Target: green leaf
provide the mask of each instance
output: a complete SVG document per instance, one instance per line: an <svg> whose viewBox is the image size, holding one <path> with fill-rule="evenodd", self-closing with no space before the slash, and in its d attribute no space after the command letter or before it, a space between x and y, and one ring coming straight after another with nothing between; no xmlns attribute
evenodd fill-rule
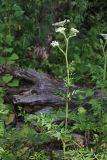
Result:
<svg viewBox="0 0 107 160"><path fill-rule="evenodd" d="M59 141L61 138L61 133L60 132L56 132L56 133L52 135L57 138Z"/></svg>
<svg viewBox="0 0 107 160"><path fill-rule="evenodd" d="M3 136L4 132L4 123L2 122L0 122L0 136Z"/></svg>
<svg viewBox="0 0 107 160"><path fill-rule="evenodd" d="M15 11L15 16L18 17L22 16L24 12L25 11Z"/></svg>
<svg viewBox="0 0 107 160"><path fill-rule="evenodd" d="M19 80L16 79L11 82L7 84L9 85L7 86L13 87L15 87L19 86Z"/></svg>
<svg viewBox="0 0 107 160"><path fill-rule="evenodd" d="M105 114L107 113L103 114L103 123L107 124L107 114Z"/></svg>
<svg viewBox="0 0 107 160"><path fill-rule="evenodd" d="M4 57L0 57L0 65L6 64L5 63L5 58Z"/></svg>
<svg viewBox="0 0 107 160"><path fill-rule="evenodd" d="M5 63L9 65L16 63L14 62L16 61L9 60Z"/></svg>
<svg viewBox="0 0 107 160"><path fill-rule="evenodd" d="M94 92L91 90L87 90L86 92L86 96L93 96Z"/></svg>
<svg viewBox="0 0 107 160"><path fill-rule="evenodd" d="M0 43L3 43L3 40L4 36L1 32L0 34ZM0 45L0 47L1 47L1 46Z"/></svg>
<svg viewBox="0 0 107 160"><path fill-rule="evenodd" d="M14 41L14 37L11 35L7 35L6 38L6 42L8 45L12 45L10 44Z"/></svg>
<svg viewBox="0 0 107 160"><path fill-rule="evenodd" d="M89 101L89 105L90 104L93 106L98 106L99 104L98 100L94 99L92 99Z"/></svg>
<svg viewBox="0 0 107 160"><path fill-rule="evenodd" d="M5 124L8 125L14 122L15 118L15 114L13 113L9 113L5 121Z"/></svg>
<svg viewBox="0 0 107 160"><path fill-rule="evenodd" d="M1 24L0 22L0 30L1 34L6 28L6 25L5 24Z"/></svg>
<svg viewBox="0 0 107 160"><path fill-rule="evenodd" d="M13 78L13 76L9 74L5 74L7 75L3 76L3 81L6 83L10 82Z"/></svg>
<svg viewBox="0 0 107 160"><path fill-rule="evenodd" d="M9 57L10 62L11 61L14 61L18 59L19 59L18 55L14 53L10 56L12 57Z"/></svg>
<svg viewBox="0 0 107 160"><path fill-rule="evenodd" d="M86 109L82 107L79 107L78 109L78 113L81 114L85 114L86 113Z"/></svg>
<svg viewBox="0 0 107 160"><path fill-rule="evenodd" d="M13 52L13 48L8 48L4 49L4 52L11 53Z"/></svg>
<svg viewBox="0 0 107 160"><path fill-rule="evenodd" d="M84 96L80 95L79 96L79 100L84 100L86 98Z"/></svg>

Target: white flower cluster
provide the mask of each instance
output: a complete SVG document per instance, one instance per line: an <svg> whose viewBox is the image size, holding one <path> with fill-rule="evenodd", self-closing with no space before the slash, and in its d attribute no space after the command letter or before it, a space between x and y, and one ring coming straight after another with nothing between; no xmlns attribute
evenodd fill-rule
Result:
<svg viewBox="0 0 107 160"><path fill-rule="evenodd" d="M99 34L106 40L107 40L107 34Z"/></svg>
<svg viewBox="0 0 107 160"><path fill-rule="evenodd" d="M58 46L59 46L59 42L55 41L52 41L51 46L55 47Z"/></svg>
<svg viewBox="0 0 107 160"><path fill-rule="evenodd" d="M64 32L66 28L62 27L59 27L58 29L57 27L55 31L60 33L64 33Z"/></svg>
<svg viewBox="0 0 107 160"><path fill-rule="evenodd" d="M70 37L73 37L77 35L77 33L78 33L80 32L76 29L75 28L71 28L70 31Z"/></svg>
<svg viewBox="0 0 107 160"><path fill-rule="evenodd" d="M54 26L59 27L57 26L63 27L65 24L70 22L70 20L64 19L66 20L62 21L52 24Z"/></svg>
<svg viewBox="0 0 107 160"><path fill-rule="evenodd" d="M79 31L77 29L73 28L71 28L70 31L74 33L79 33Z"/></svg>
<svg viewBox="0 0 107 160"><path fill-rule="evenodd" d="M66 39L68 39L72 37L76 36L79 31L77 29L73 28L70 29L69 37L68 35L67 35L65 31L66 29L64 26L65 24L70 22L70 20L63 20L65 21L58 22L52 25L56 27L55 31L58 33L59 33L63 34ZM58 47L59 46L60 48L59 43L58 41L52 41L51 46L56 47ZM68 36L68 37L67 38L67 36Z"/></svg>

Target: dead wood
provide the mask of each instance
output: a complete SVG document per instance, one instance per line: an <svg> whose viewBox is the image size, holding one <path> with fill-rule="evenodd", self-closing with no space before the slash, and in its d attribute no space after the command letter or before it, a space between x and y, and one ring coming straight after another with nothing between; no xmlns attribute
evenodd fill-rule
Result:
<svg viewBox="0 0 107 160"><path fill-rule="evenodd" d="M20 83L18 87L8 87L7 92L8 99L15 105L22 106L33 106L30 108L39 108L47 106L58 107L56 106L61 107L65 105L65 100L63 96L66 92L66 87L63 81L58 80L49 75L45 73L39 72L34 71L36 70L28 69L16 68L9 66L1 66L0 69L0 77L7 73L13 75L13 77L19 79ZM90 97L85 96L84 103L85 105L88 104L88 99L93 98L102 99L102 92L99 90L94 88L82 87L72 85L70 88L71 96L71 100L69 101L69 105L73 108L75 108L79 103L78 96L74 97L75 96L72 96L73 91L77 90L86 91L90 89L92 89L94 94ZM3 83L2 86L3 88Z"/></svg>

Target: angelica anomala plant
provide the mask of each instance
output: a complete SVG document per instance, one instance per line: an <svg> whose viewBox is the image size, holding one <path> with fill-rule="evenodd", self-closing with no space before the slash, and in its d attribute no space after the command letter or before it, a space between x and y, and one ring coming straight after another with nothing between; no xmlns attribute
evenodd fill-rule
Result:
<svg viewBox="0 0 107 160"><path fill-rule="evenodd" d="M53 25L55 26L59 26L55 29L56 33L59 33L63 35L64 36L65 46L65 50L62 49L58 41L52 41L51 45L54 47L57 47L63 54L65 58L66 68L66 73L67 77L66 86L67 90L66 91L66 114L65 123L65 127L67 130L68 121L67 123L68 119L68 104L70 97L69 86L70 88L70 73L68 59L68 51L69 39L77 35L78 32L79 34L79 31L77 29L73 28L71 28L68 36L67 37L66 31L67 29L63 26L66 22L66 20L59 22ZM69 21L70 20L67 20L67 24Z"/></svg>
<svg viewBox="0 0 107 160"><path fill-rule="evenodd" d="M103 76L103 80L107 80L106 79L107 65L107 49L106 51L107 43L107 34L101 34L102 38L103 36L104 42L101 38L100 41L102 50L104 58L104 63Z"/></svg>
<svg viewBox="0 0 107 160"><path fill-rule="evenodd" d="M50 44L54 47L57 47L63 55L65 59L66 67L66 97L65 95L66 99L65 112L65 131L67 131L68 127L68 121L69 105L69 101L71 96L70 93L70 87L71 83L70 76L70 71L68 59L68 54L69 42L70 38L71 38L77 35L80 32L77 29L73 28L70 29L69 34L66 33L67 28L64 27L65 24L70 22L68 21L70 20L65 20L54 24L53 26L57 27L55 29L55 30L57 34L62 34L64 38L65 46L65 51L63 48L62 49L60 43L58 41L54 41ZM65 155L65 142L63 142L63 149Z"/></svg>

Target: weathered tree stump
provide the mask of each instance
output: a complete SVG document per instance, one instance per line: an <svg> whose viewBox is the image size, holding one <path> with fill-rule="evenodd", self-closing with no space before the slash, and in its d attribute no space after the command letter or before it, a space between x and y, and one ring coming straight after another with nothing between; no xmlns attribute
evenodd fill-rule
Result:
<svg viewBox="0 0 107 160"><path fill-rule="evenodd" d="M23 106L27 108L26 106L29 106L29 108L36 110L40 108L42 108L46 106L57 107L61 107L65 105L65 100L63 95L66 93L66 87L64 82L56 79L49 75L45 73L37 72L34 70L30 69L26 69L16 68L9 66L1 66L0 69L0 76L2 76L7 73L12 75L15 78L19 79L20 83L18 87L8 87L7 92L8 99L16 106ZM70 107L75 108L77 105L78 107L78 97L79 96L75 97L72 95L73 91L78 89L79 90L86 91L92 88L87 87L71 86L70 89L71 95L71 99L69 102L69 106L72 106ZM102 93L100 90L93 88L92 87L93 92L94 94L90 97L85 96L84 103L85 105L88 104L88 100L89 98L93 98L102 99ZM3 83L0 85L3 86Z"/></svg>

